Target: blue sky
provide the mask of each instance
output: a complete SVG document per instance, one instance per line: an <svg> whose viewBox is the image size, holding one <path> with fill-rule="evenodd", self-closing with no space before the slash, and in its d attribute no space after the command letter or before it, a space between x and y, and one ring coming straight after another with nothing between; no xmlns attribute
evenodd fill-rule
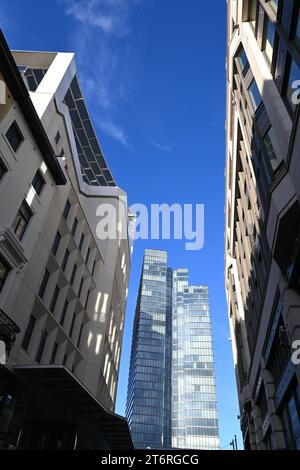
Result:
<svg viewBox="0 0 300 470"><path fill-rule="evenodd" d="M82 89L88 103L106 159L118 184L128 192L129 204L142 203L147 205L155 203L205 204L205 245L201 251L185 251L184 241L137 241L134 250L116 411L124 415L133 318L144 248L166 249L169 254L169 264L173 267L189 267L190 281L195 284L208 284L211 303L222 448L228 448L233 435L237 434L240 442L237 399L227 316L223 276L224 242L225 93L225 64L226 2L205 2L197 0L55 0L43 2L43 10L39 0L3 0L0 7L1 25L11 48L76 52Z"/></svg>

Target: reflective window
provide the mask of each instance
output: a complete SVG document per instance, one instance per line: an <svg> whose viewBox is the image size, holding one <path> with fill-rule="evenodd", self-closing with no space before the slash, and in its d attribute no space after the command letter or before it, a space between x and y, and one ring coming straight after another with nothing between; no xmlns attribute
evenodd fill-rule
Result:
<svg viewBox="0 0 300 470"><path fill-rule="evenodd" d="M249 64L248 61L247 56L243 48L242 48L238 56L238 60L243 73L244 74L246 73L249 68Z"/></svg>
<svg viewBox="0 0 300 470"><path fill-rule="evenodd" d="M40 195L45 184L45 181L41 172L38 170L35 175L33 179L31 184L35 191L37 195Z"/></svg>
<svg viewBox="0 0 300 470"><path fill-rule="evenodd" d="M294 111L296 107L300 102L300 70L295 61L293 60L292 59L290 65L289 70L289 74L287 88L286 96L288 103L289 106L292 111Z"/></svg>
<svg viewBox="0 0 300 470"><path fill-rule="evenodd" d="M274 47L275 35L275 27L272 21L266 16L264 28L264 44L263 48L265 52L265 54L271 64L272 61L273 51Z"/></svg>
<svg viewBox="0 0 300 470"><path fill-rule="evenodd" d="M0 159L0 182L1 180L6 172L7 172L7 170L3 162Z"/></svg>
<svg viewBox="0 0 300 470"><path fill-rule="evenodd" d="M281 154L277 138L276 137L274 131L272 127L270 127L270 128L265 135L263 140L265 145L265 155L273 171L275 171L279 166L282 161Z"/></svg>
<svg viewBox="0 0 300 470"><path fill-rule="evenodd" d="M252 0L250 1L249 10L249 21L251 24L255 32L256 27L257 9L257 0Z"/></svg>
<svg viewBox="0 0 300 470"><path fill-rule="evenodd" d="M297 46L300 50L300 9L298 15L297 28L296 26L295 41Z"/></svg>
<svg viewBox="0 0 300 470"><path fill-rule="evenodd" d="M10 270L10 268L6 261L0 256L0 293L1 293Z"/></svg>
<svg viewBox="0 0 300 470"><path fill-rule="evenodd" d="M26 352L28 349L29 345L32 334L36 321L35 317L32 314L29 319L29 321L25 331L22 343L22 347Z"/></svg>
<svg viewBox="0 0 300 470"><path fill-rule="evenodd" d="M255 79L253 79L248 89L250 97L254 110L255 112L262 100L262 98L256 83Z"/></svg>
<svg viewBox="0 0 300 470"><path fill-rule="evenodd" d="M24 138L16 122L14 121L11 125L6 134L6 136L14 152L16 152L19 148L24 139Z"/></svg>
<svg viewBox="0 0 300 470"><path fill-rule="evenodd" d="M19 239L21 241L27 228L31 218L33 214L29 206L25 200L24 200L19 209L14 221L12 225L12 229L15 234Z"/></svg>

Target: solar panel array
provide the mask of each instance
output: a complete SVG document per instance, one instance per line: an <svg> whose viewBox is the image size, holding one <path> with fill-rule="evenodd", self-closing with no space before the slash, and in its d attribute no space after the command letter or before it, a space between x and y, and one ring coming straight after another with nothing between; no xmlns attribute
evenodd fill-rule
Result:
<svg viewBox="0 0 300 470"><path fill-rule="evenodd" d="M69 110L74 132L75 140L79 157L83 180L88 184L94 186L116 186L115 182L104 158L101 150L88 112L78 83L77 77L75 76L66 94L64 101Z"/></svg>

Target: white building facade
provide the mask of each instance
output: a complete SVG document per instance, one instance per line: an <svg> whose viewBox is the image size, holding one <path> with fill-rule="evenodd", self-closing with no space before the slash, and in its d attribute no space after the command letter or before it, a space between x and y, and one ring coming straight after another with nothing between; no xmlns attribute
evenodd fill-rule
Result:
<svg viewBox="0 0 300 470"><path fill-rule="evenodd" d="M0 105L0 161L1 165L0 194L0 306L3 322L14 322L15 328L6 363L1 369L2 373L11 373L21 383L26 383L26 393L36 395L37 390L49 393L49 410L56 408L56 400L68 415L60 418L61 437L50 433L51 416L47 416L46 396L39 405L43 418L38 419L26 411L22 419L14 414L15 398L5 385L1 392L6 415L10 421L2 422L1 435L10 431L9 444L21 448L109 448L117 440L112 431L116 428L124 429L123 440L131 442L125 420L112 414L115 405L131 259L130 246L127 234L133 221L128 214L126 193L116 185L104 158L78 83L74 54L54 53L13 52L15 65L2 39L3 69L1 73L7 89L6 105ZM114 239L99 238L98 225L105 206L115 207L117 233ZM42 124L47 155L35 137L41 129L33 129L35 121L24 114L27 103L34 108L36 122ZM26 423L15 433L16 419ZM58 422L62 413L52 417Z"/></svg>

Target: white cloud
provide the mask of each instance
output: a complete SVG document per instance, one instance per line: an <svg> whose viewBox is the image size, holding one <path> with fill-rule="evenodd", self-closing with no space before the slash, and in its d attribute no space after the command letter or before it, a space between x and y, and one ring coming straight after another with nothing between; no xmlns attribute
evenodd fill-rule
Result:
<svg viewBox="0 0 300 470"><path fill-rule="evenodd" d="M172 149L171 145L162 144L157 142L151 141L153 142L150 142L151 145L163 151L167 152L171 152L172 150Z"/></svg>
<svg viewBox="0 0 300 470"><path fill-rule="evenodd" d="M122 36L126 35L130 32L129 21L132 8L137 1L138 0L81 0L77 1L71 0L66 0L67 6L66 13L83 24L98 28L100 28L104 33L117 35L118 36Z"/></svg>
<svg viewBox="0 0 300 470"><path fill-rule="evenodd" d="M116 116L122 105L127 100L134 83L134 66L135 50L131 38L132 15L136 6L143 0L63 0L65 7L65 13L77 21L77 28L72 35L72 43L77 53L76 59L79 72L79 76L83 91L89 102L99 127L109 136L128 148L130 147L126 131L119 125L115 123L117 120Z"/></svg>
<svg viewBox="0 0 300 470"><path fill-rule="evenodd" d="M125 131L120 126L109 120L107 121L102 120L98 122L99 127L109 136L113 138L119 142L125 147L129 147L128 138Z"/></svg>

